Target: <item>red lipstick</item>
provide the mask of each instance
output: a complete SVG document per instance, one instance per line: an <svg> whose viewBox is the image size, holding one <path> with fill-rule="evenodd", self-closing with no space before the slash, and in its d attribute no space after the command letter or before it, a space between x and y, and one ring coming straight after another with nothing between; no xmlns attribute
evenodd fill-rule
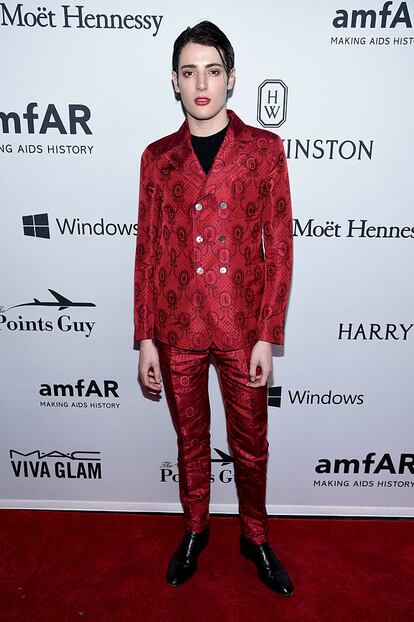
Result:
<svg viewBox="0 0 414 622"><path fill-rule="evenodd" d="M209 98L205 97L199 97L194 100L197 105L199 105L203 106L209 104L211 100Z"/></svg>

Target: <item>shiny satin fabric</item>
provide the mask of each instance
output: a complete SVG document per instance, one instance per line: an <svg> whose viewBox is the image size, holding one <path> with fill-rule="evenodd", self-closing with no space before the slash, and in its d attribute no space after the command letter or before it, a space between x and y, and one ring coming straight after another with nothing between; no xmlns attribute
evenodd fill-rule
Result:
<svg viewBox="0 0 414 622"><path fill-rule="evenodd" d="M247 125L231 110L227 109L229 127L210 170L206 176L192 147L190 130L187 119L177 132L148 145L141 157L139 201L134 280L134 341L156 338L175 347L204 351L213 343L222 350L236 350L260 340L283 345L286 312L290 288L293 257L293 223L287 162L282 139L268 130Z"/></svg>
<svg viewBox="0 0 414 622"><path fill-rule="evenodd" d="M181 349L156 340L158 350L163 384L174 427L177 433L179 484L180 499L183 507L185 528L189 531L201 531L208 525L209 515L211 462L210 427L211 412L208 391L210 352L215 356L224 403L228 441L234 462L234 473L239 502L239 513L241 533L253 543L260 544L268 539L268 518L265 505L268 452L267 429L267 387L248 387L251 345L232 351L221 351L213 342L206 351Z"/></svg>

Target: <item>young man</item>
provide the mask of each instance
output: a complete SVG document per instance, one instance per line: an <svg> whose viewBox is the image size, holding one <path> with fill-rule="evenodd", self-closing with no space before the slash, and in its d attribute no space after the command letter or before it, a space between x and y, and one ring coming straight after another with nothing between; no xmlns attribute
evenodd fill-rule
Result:
<svg viewBox="0 0 414 622"><path fill-rule="evenodd" d="M159 393L163 384L177 437L180 498L184 513L185 533L168 566L167 583L179 586L195 572L198 554L208 543L211 457L208 376L210 352L215 356L224 402L229 446L233 454L241 530L240 552L256 564L261 580L272 589L284 595L293 594L292 582L271 548L268 539L269 532L265 501L268 452L267 429L267 381L272 368L272 343L283 344L285 315L291 278L292 258L292 220L287 166L282 141L275 133L245 125L234 112L226 108L228 93L234 87L235 76L233 48L224 33L211 22L205 21L183 31L174 43L172 80L176 94L180 97L186 118L178 131L149 145L142 154L135 274L135 341L140 342L139 375L142 384L153 393Z"/></svg>

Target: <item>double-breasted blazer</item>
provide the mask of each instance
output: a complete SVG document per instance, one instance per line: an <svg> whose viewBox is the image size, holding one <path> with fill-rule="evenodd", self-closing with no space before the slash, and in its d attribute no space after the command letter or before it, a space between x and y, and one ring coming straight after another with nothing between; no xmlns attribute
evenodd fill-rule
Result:
<svg viewBox="0 0 414 622"><path fill-rule="evenodd" d="M138 221L135 261L134 292L134 341L152 338L186 349L205 350L213 342L222 350L238 349L261 340L283 345L286 309L291 281L293 243L291 203L287 165L283 144L279 136L267 130L247 125L231 110L227 110L230 121L226 134L208 174L204 172L191 144L191 133L186 119L179 130L148 145L141 156Z"/></svg>

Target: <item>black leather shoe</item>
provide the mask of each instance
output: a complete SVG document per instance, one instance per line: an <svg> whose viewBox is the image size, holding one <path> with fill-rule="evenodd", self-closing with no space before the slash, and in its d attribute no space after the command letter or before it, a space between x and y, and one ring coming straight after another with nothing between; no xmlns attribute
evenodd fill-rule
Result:
<svg viewBox="0 0 414 622"><path fill-rule="evenodd" d="M253 561L257 566L259 577L268 587L282 595L288 596L294 593L293 585L286 571L272 550L268 542L259 545L251 543L242 534L240 537L240 551L244 557Z"/></svg>
<svg viewBox="0 0 414 622"><path fill-rule="evenodd" d="M209 526L201 532L186 532L180 544L170 560L167 572L167 583L172 586L177 586L182 584L190 578L197 568L197 558L200 552L204 549L208 542L209 538Z"/></svg>

